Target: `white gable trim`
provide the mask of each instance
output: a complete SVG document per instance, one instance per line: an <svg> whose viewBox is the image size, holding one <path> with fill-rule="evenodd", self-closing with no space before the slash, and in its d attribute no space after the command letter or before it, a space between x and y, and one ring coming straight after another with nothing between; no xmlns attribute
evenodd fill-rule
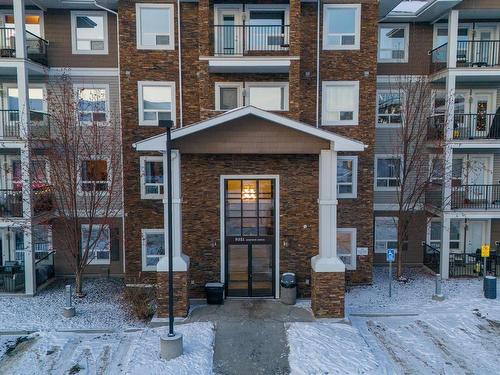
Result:
<svg viewBox="0 0 500 375"><path fill-rule="evenodd" d="M246 106L226 112L223 114L210 119L181 128L173 130L171 136L173 140L181 138L197 132L205 130L219 125L248 115L252 115L284 126L331 142L331 149L335 151L364 151L366 146L361 142L326 131L267 111L262 110L252 106ZM165 151L166 147L166 134L162 134L134 143L133 146L138 151Z"/></svg>

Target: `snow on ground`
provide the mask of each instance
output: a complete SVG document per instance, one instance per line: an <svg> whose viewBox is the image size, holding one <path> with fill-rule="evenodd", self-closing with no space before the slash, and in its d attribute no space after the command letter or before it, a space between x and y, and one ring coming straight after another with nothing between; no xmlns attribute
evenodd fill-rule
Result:
<svg viewBox="0 0 500 375"><path fill-rule="evenodd" d="M500 355L500 300L488 300L483 297L481 279L454 279L443 281L443 291L447 299L442 302L432 301L435 278L415 268L404 271L410 280L406 283L393 282L393 297L389 299L387 269L375 268L373 286L352 287L346 295L346 310L353 325L346 328L345 324L321 321L312 323L293 323L288 330L290 353L289 358L292 374L405 374L428 375L432 374L459 375L464 374L489 375L498 373L498 359ZM400 313L413 313L407 316L393 315ZM375 317L369 313L381 314ZM354 364L348 361L354 357Z"/></svg>
<svg viewBox="0 0 500 375"><path fill-rule="evenodd" d="M18 330L23 329L32 331L56 329L95 328L123 328L129 326L144 326L144 324L135 320L129 313L122 301L124 286L123 282L118 279L108 278L110 279L84 279L83 289L88 295L82 299L72 298L76 309L76 316L70 319L62 318L62 310L65 305L64 292L64 285L74 283L70 280L57 280L33 297L13 296L0 296L0 330Z"/></svg>
<svg viewBox="0 0 500 375"><path fill-rule="evenodd" d="M106 334L78 334L66 332L41 332L30 335L9 353L0 354L0 373L12 375L81 374L102 374L153 375L158 374L181 375L204 375L212 373L212 366L214 331L212 323L193 323L175 326L177 331L183 334L184 346L184 352L182 356L168 362L163 360L159 356L159 345L160 336L169 332L166 327ZM0 336L0 348L2 340Z"/></svg>

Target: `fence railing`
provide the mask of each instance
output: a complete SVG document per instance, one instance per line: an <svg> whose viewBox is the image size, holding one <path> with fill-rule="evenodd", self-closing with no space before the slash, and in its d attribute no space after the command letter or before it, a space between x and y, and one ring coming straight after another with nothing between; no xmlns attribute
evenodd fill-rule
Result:
<svg viewBox="0 0 500 375"><path fill-rule="evenodd" d="M20 190L6 189L0 189L0 217L23 217L23 206L22 193Z"/></svg>
<svg viewBox="0 0 500 375"><path fill-rule="evenodd" d="M280 52L289 50L289 25L214 25L214 55L219 56L230 55L249 55L253 54L257 55L261 52Z"/></svg>
<svg viewBox="0 0 500 375"><path fill-rule="evenodd" d="M484 275L484 261L479 252L473 253L450 253L449 258L449 277L476 277ZM496 251L492 251L486 261L486 274L497 276L499 272L500 265L498 253Z"/></svg>
<svg viewBox="0 0 500 375"><path fill-rule="evenodd" d="M500 139L500 116L495 114L487 113L472 113L474 114L455 113L454 118L453 139L460 140L493 139ZM428 128L428 139L443 139L446 118L445 114L432 115L429 119Z"/></svg>
<svg viewBox="0 0 500 375"><path fill-rule="evenodd" d="M457 41L457 48L456 63L457 67L485 67L498 66L500 63L500 40L466 40L466 41ZM432 74L447 67L448 44L446 43L430 51L429 54L431 58L431 64L430 68Z"/></svg>
<svg viewBox="0 0 500 375"><path fill-rule="evenodd" d="M19 110L0 110L0 139L18 139L25 135L21 135L20 127ZM31 138L40 139L46 139L50 138L50 116L46 113L34 111L30 111L29 129Z"/></svg>
<svg viewBox="0 0 500 375"><path fill-rule="evenodd" d="M440 273L440 250L433 247L424 242L422 243L423 251L423 264L431 270L436 273Z"/></svg>
<svg viewBox="0 0 500 375"><path fill-rule="evenodd" d="M451 197L451 209L478 209L483 210L496 209L500 209L500 185L462 185L458 186L452 186Z"/></svg>
<svg viewBox="0 0 500 375"><path fill-rule="evenodd" d="M47 65L47 51L48 43L47 41L28 31L27 30L25 35L26 45L26 52L28 58L43 65ZM16 57L16 41L15 28L7 27L0 27L0 58L11 58Z"/></svg>

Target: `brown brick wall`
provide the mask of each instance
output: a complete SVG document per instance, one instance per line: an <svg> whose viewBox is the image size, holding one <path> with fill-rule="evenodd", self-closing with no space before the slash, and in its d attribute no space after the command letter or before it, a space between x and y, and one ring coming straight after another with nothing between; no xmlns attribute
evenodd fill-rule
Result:
<svg viewBox="0 0 500 375"><path fill-rule="evenodd" d="M183 317L187 316L189 310L188 287L188 272L174 272L173 278L174 292L174 317ZM169 301L168 292L168 272L157 272L157 309L156 313L158 318L164 318L168 317L168 305Z"/></svg>
<svg viewBox="0 0 500 375"><path fill-rule="evenodd" d="M312 284L311 307L315 316L321 318L344 318L345 285L345 276L343 272L332 273L330 272L316 272L312 271Z"/></svg>

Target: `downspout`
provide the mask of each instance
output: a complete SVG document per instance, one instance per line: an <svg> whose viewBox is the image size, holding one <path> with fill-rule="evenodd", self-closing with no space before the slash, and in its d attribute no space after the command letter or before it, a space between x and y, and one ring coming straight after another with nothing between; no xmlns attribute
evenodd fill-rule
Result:
<svg viewBox="0 0 500 375"><path fill-rule="evenodd" d="M121 116L121 78L120 59L119 20L118 13L97 3L97 0L94 0L94 4L96 7L106 11L116 16L116 33L117 49L118 71L118 94L119 98L118 103L119 118L120 130L120 146L123 147L122 125ZM123 163L123 152L120 152L120 162L122 167L121 176L121 200L122 222L122 245L123 273L125 274L126 270L125 251L125 239L124 196L124 186Z"/></svg>
<svg viewBox="0 0 500 375"><path fill-rule="evenodd" d="M182 61L181 38L181 27L180 23L181 19L180 14L181 10L180 5L180 0L177 0L177 18L178 50L178 70L179 74L178 78L179 84L179 115L180 117L179 122L179 126L183 128L183 93L182 70Z"/></svg>
<svg viewBox="0 0 500 375"><path fill-rule="evenodd" d="M320 118L319 112L320 106L319 107L320 87L320 31L321 9L321 0L317 0L317 44L316 73L316 127L319 128Z"/></svg>

